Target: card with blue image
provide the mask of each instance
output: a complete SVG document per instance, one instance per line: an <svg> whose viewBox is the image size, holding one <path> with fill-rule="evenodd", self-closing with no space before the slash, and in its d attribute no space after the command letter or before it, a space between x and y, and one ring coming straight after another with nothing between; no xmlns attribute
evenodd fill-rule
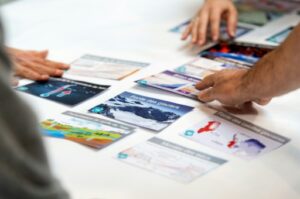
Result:
<svg viewBox="0 0 300 199"><path fill-rule="evenodd" d="M99 85L86 82L73 80L64 78L51 78L47 81L35 82L22 86L17 87L16 90L36 96L45 99L53 101L67 105L72 106L76 105L93 97L103 92L110 87L106 85Z"/></svg>
<svg viewBox="0 0 300 199"><path fill-rule="evenodd" d="M145 96L129 92L124 92L90 109L89 112L102 115L116 120L125 122L130 124L148 129L155 131L160 131L164 129L173 123L184 115L193 110L193 107L188 106L175 103Z"/></svg>

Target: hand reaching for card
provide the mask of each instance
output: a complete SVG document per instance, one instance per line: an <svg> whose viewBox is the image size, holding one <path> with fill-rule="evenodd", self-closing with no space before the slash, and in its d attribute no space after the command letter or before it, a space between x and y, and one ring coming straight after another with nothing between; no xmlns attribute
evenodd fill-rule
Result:
<svg viewBox="0 0 300 199"><path fill-rule="evenodd" d="M47 58L48 54L48 50L42 51L28 51L11 48L7 48L7 51L10 56L12 61L13 61L15 67L14 72L15 76L17 76L33 80L46 80L51 76L59 77L63 75L63 71L69 69L69 65L62 63L57 62L48 60Z"/></svg>
<svg viewBox="0 0 300 199"><path fill-rule="evenodd" d="M271 100L271 98L253 97L256 95L248 88L248 84L245 80L249 70L243 69L229 69L227 70L223 70L216 73L208 76L198 83L196 86L197 89L202 90L198 96L199 100L203 102L210 102L216 100L220 102L225 105L232 106L240 107L249 102L254 102L260 105L264 105L268 104Z"/></svg>
<svg viewBox="0 0 300 199"><path fill-rule="evenodd" d="M225 20L227 24L227 31L230 38L235 36L237 21L237 11L232 1L233 0L206 0L202 7L194 18L190 23L182 35L182 40L186 40L190 35L193 43L201 46L205 44L208 30L210 30L213 41L217 41L219 39L220 29L221 20Z"/></svg>

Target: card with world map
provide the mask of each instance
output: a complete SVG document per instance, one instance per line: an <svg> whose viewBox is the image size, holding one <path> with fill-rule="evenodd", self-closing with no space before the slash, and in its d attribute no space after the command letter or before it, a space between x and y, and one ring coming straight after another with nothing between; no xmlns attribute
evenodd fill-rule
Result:
<svg viewBox="0 0 300 199"><path fill-rule="evenodd" d="M218 112L213 115L203 120L191 127L182 132L181 135L186 138L202 144L208 147L227 153L237 156L244 159L250 160L267 153L272 151L284 145L289 142L289 139L285 137L255 125L247 121L245 121L228 113L224 112Z"/></svg>
<svg viewBox="0 0 300 199"><path fill-rule="evenodd" d="M109 145L114 143L127 136L134 132L134 128L126 125L121 124L111 121L94 117L87 115L71 111L67 111L58 116L47 119L41 122L41 125L44 135L52 137L64 139L76 142L97 149L101 149Z"/></svg>

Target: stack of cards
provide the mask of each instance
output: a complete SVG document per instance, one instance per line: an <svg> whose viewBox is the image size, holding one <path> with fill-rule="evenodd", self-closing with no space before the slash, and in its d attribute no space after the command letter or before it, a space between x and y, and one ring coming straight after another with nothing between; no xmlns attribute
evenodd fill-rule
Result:
<svg viewBox="0 0 300 199"><path fill-rule="evenodd" d="M174 143L170 142L155 137L143 143L136 146L123 151L119 153L117 158L123 162L155 173L183 183L189 183L191 182L200 176L220 166L227 161L198 151L197 151L184 147Z"/></svg>
<svg viewBox="0 0 300 199"><path fill-rule="evenodd" d="M95 96L105 91L110 86L104 85L99 85L80 81L72 80L64 78L51 78L47 81L43 82L36 82L32 83L22 86L15 88L19 91L27 93L42 98L61 103L67 105L73 106L78 104Z"/></svg>
<svg viewBox="0 0 300 199"><path fill-rule="evenodd" d="M274 133L255 125L240 119L234 116L224 112L218 112L214 115L202 121L190 128L181 133L182 136L189 139L197 142L209 147L246 159L252 159L276 149L289 142L289 139Z"/></svg>
<svg viewBox="0 0 300 199"><path fill-rule="evenodd" d="M94 107L89 110L90 112L103 115L107 117L145 128L156 131L160 131L167 127L178 119L185 114L193 110L193 107L178 104L144 96L128 92L125 92L113 98L112 98L106 102L101 104Z"/></svg>
<svg viewBox="0 0 300 199"><path fill-rule="evenodd" d="M142 68L148 66L150 63L145 63L125 60L113 58L91 55L87 54L76 60L71 64L71 69L67 73L72 75L83 76L98 78L102 78L116 80L120 80L136 72Z"/></svg>
<svg viewBox="0 0 300 199"><path fill-rule="evenodd" d="M53 137L66 139L86 145L97 149L101 149L127 136L133 132L135 128L125 125L121 124L98 118L93 117L75 112L68 111L56 117L40 122L45 135Z"/></svg>

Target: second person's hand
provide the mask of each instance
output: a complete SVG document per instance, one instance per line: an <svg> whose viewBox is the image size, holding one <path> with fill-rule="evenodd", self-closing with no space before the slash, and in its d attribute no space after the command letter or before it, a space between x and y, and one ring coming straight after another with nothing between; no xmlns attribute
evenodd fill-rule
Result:
<svg viewBox="0 0 300 199"><path fill-rule="evenodd" d="M182 35L182 40L186 40L190 36L193 44L196 44L200 46L206 44L207 32L211 32L211 36L214 41L218 41L220 34L220 25L222 20L225 20L227 24L227 31L230 38L235 36L237 21L238 14L236 9L232 0L205 0L204 4L198 12L196 16L192 20Z"/></svg>
<svg viewBox="0 0 300 199"><path fill-rule="evenodd" d="M64 71L65 70L69 69L69 65L62 63L48 60L47 58L48 54L48 50L42 51L35 51L23 50L11 48L7 48L7 51L11 58L13 62L15 68L14 69L14 75L25 78L33 80L45 80L49 79L50 76L58 77L62 76Z"/></svg>

